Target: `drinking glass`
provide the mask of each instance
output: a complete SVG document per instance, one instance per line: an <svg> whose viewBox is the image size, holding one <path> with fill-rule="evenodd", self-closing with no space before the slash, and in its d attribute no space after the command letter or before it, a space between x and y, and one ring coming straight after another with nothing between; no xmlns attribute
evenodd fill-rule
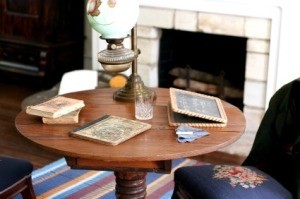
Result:
<svg viewBox="0 0 300 199"><path fill-rule="evenodd" d="M149 90L149 92L145 93L139 93L135 94L135 118L139 120L147 120L152 119L153 115L153 107L154 95L155 95L153 91Z"/></svg>

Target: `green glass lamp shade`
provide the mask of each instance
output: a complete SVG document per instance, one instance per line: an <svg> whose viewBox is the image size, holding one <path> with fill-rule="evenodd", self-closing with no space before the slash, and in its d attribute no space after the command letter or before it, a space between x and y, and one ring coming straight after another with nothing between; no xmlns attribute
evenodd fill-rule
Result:
<svg viewBox="0 0 300 199"><path fill-rule="evenodd" d="M100 33L102 39L111 39L126 38L130 32L130 31L135 25L138 19L139 13L139 7L138 0L87 0L87 17L89 22L93 29Z"/></svg>

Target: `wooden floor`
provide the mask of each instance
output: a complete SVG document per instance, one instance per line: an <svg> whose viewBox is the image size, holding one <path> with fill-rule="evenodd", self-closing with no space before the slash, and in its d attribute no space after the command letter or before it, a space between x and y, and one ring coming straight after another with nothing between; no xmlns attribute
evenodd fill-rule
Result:
<svg viewBox="0 0 300 199"><path fill-rule="evenodd" d="M16 116L21 110L21 104L24 99L29 96L42 90L23 85L15 85L11 83L6 83L0 82L0 156L5 156L21 158L31 161L34 165L36 169L60 158L60 156L56 154L51 153L37 146L29 141L17 132L14 125L14 120ZM196 159L208 162L216 163L239 164L243 161L244 158L230 155L219 152L213 153L197 157L195 157Z"/></svg>
<svg viewBox="0 0 300 199"><path fill-rule="evenodd" d="M40 148L26 139L16 131L14 124L14 120L16 116L21 110L21 103L23 99L41 90L34 88L30 88L29 86L15 85L11 83L4 83L0 82L0 156L5 156L21 158L26 159L32 162L36 168L43 166L61 157L57 155L49 152Z"/></svg>

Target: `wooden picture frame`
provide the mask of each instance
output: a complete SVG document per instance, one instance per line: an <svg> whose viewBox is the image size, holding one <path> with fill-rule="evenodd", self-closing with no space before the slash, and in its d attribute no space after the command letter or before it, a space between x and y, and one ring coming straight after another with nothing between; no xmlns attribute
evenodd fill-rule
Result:
<svg viewBox="0 0 300 199"><path fill-rule="evenodd" d="M170 96L171 102L170 100L169 115L169 119L172 125L188 124L191 126L226 126L227 122L227 118L221 101L219 98L194 92L174 88L170 88Z"/></svg>

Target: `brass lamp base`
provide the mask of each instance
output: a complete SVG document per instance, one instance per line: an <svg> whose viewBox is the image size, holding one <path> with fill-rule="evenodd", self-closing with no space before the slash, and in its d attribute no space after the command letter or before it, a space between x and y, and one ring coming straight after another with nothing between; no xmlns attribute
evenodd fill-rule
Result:
<svg viewBox="0 0 300 199"><path fill-rule="evenodd" d="M113 98L118 101L130 102L134 102L135 96L135 94L143 93L147 93L151 91L149 88L145 87L139 75L135 74L131 74L125 86L114 93ZM156 95L155 93L154 99L156 99ZM154 92L153 90L152 92Z"/></svg>

